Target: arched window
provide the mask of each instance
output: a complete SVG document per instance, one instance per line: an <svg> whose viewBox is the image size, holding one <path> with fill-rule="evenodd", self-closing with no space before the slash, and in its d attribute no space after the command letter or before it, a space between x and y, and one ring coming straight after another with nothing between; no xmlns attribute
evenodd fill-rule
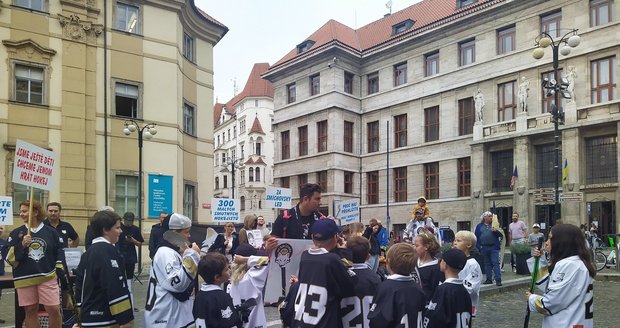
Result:
<svg viewBox="0 0 620 328"><path fill-rule="evenodd" d="M215 180L215 189L219 189L219 177L216 177Z"/></svg>
<svg viewBox="0 0 620 328"><path fill-rule="evenodd" d="M261 144L260 142L256 142L255 147L256 147L256 151L255 154L257 155L261 155Z"/></svg>
<svg viewBox="0 0 620 328"><path fill-rule="evenodd" d="M254 168L250 167L249 170L249 182L253 182L254 180Z"/></svg>
<svg viewBox="0 0 620 328"><path fill-rule="evenodd" d="M223 184L223 188L228 188L228 176L226 175L224 175Z"/></svg>
<svg viewBox="0 0 620 328"><path fill-rule="evenodd" d="M258 166L255 170L255 180L256 182L260 182L260 169Z"/></svg>
<svg viewBox="0 0 620 328"><path fill-rule="evenodd" d="M242 196L240 198L240 210L243 211L244 211L246 207L245 204L245 198L246 197Z"/></svg>

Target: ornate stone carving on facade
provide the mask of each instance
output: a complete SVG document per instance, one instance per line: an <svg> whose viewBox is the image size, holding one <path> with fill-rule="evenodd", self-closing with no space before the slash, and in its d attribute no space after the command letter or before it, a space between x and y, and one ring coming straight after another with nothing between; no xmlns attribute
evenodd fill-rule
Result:
<svg viewBox="0 0 620 328"><path fill-rule="evenodd" d="M75 41L88 42L94 42L97 37L103 32L103 25L99 24L95 24L89 21L82 21L79 16L73 14L67 17L60 14L58 14L59 22L63 28L63 38L70 39Z"/></svg>
<svg viewBox="0 0 620 328"><path fill-rule="evenodd" d="M57 51L42 46L30 39L20 41L4 40L2 42L7 49L8 59L17 59L49 65L51 61L51 57L55 55Z"/></svg>

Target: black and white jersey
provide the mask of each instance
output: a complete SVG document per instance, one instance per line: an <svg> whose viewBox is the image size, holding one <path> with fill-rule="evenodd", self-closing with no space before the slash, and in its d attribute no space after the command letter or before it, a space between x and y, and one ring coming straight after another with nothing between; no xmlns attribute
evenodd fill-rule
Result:
<svg viewBox="0 0 620 328"><path fill-rule="evenodd" d="M419 281L425 294L427 302L432 297L433 293L440 282L443 282L445 278L443 272L441 272L438 264L438 260L435 259L431 261L421 265L418 259L417 270L418 275L419 273Z"/></svg>
<svg viewBox="0 0 620 328"><path fill-rule="evenodd" d="M373 300L368 316L369 322L371 328L412 328L421 327L424 307L426 302L424 293L413 279L413 277L393 274L380 284L378 288L377 293Z"/></svg>
<svg viewBox="0 0 620 328"><path fill-rule="evenodd" d="M355 327L369 328L369 323L367 317L374 296L381 281L379 276L374 272L364 263L354 263L351 269L357 275L357 282L355 286L355 296L346 297L341 300L341 314L342 324L344 328Z"/></svg>
<svg viewBox="0 0 620 328"><path fill-rule="evenodd" d="M238 315L237 311L235 311L232 298L218 286L203 283L197 295L193 305L193 314L196 324L196 328L232 328L234 327L241 328L241 321Z"/></svg>
<svg viewBox="0 0 620 328"><path fill-rule="evenodd" d="M475 318L478 306L479 300L479 294L482 283L482 274L480 266L474 258L470 256L467 260L465 267L459 272L459 279L463 281L463 285L468 292L470 296L472 305L472 318Z"/></svg>
<svg viewBox="0 0 620 328"><path fill-rule="evenodd" d="M292 327L321 327L330 328L343 327L340 318L340 303L343 297L353 296L355 278L355 274L344 266L339 256L322 248L312 248L302 253L299 271L299 288L295 300L295 315Z"/></svg>
<svg viewBox="0 0 620 328"><path fill-rule="evenodd" d="M425 310L424 315L423 328L469 328L471 321L471 302L469 294L463 285L462 280L451 278L436 288L432 298L428 303Z"/></svg>
<svg viewBox="0 0 620 328"><path fill-rule="evenodd" d="M253 299L256 300L256 305L252 307L251 311L244 325L245 328L263 328L267 326L263 302L263 291L268 275L268 267L269 257L250 256L247 261L248 270L240 281L236 282L232 282L227 286L230 288L229 293L235 306L240 305L246 301Z"/></svg>

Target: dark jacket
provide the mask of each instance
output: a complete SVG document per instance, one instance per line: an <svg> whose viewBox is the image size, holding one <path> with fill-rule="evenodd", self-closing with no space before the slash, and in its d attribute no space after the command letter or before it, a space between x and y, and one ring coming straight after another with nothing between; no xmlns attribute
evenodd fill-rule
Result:
<svg viewBox="0 0 620 328"><path fill-rule="evenodd" d="M226 247L224 245L225 239L224 234L219 234L213 244L209 249L208 251L210 252L212 251L216 251L226 255L225 250ZM230 252L230 255L233 256L237 247L239 244L239 239L237 234L233 232L232 236L233 240L232 245Z"/></svg>
<svg viewBox="0 0 620 328"><path fill-rule="evenodd" d="M370 255L379 255L381 251L378 238L378 230L377 233L373 233L373 228L369 225L365 230L362 236L369 240L370 244Z"/></svg>
<svg viewBox="0 0 620 328"><path fill-rule="evenodd" d="M300 216L299 204L295 206L295 207L285 211L276 218L273 225L271 235L279 238L296 239L311 239L311 228L315 220L316 221L324 216L319 212L314 212L309 216Z"/></svg>
<svg viewBox="0 0 620 328"><path fill-rule="evenodd" d="M153 258L161 241L163 240L163 235L165 231L165 229L163 228L161 223L158 223L152 226L149 238L149 256L152 260Z"/></svg>

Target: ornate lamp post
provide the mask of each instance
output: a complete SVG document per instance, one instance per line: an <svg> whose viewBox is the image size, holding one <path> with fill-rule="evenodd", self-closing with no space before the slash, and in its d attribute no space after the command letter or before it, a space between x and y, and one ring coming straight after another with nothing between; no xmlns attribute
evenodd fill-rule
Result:
<svg viewBox="0 0 620 328"><path fill-rule="evenodd" d="M138 133L139 162L138 164L139 168L138 183L138 226L141 232L142 230L142 221L143 217L142 212L143 208L142 199L142 178L143 172L142 157L143 139L150 140L153 136L157 134L156 125L155 123L146 124L141 127L135 120L129 119L124 122L125 128L124 126L123 133L128 136L137 131ZM142 272L141 253L141 249L138 253L138 271Z"/></svg>
<svg viewBox="0 0 620 328"><path fill-rule="evenodd" d="M560 216L559 189L560 173L560 165L559 152L560 142L559 124L563 124L564 120L564 113L562 108L560 108L560 95L564 98L570 98L571 94L567 90L569 83L567 79L558 75L559 59L559 54L566 56L570 54L571 50L580 44L580 38L577 33L578 29L570 29L561 37L553 37L547 32L542 32L535 39L535 48L532 53L534 59L540 59L544 56L545 48L551 46L553 55L553 70L554 78L550 80L545 78L543 82L543 86L547 91L547 96L554 95L554 101L552 105L552 116L554 124L554 197L554 220L558 220ZM546 228L549 232L549 219L547 216L546 221ZM558 29L559 34L562 33L568 29Z"/></svg>
<svg viewBox="0 0 620 328"><path fill-rule="evenodd" d="M227 158L226 167L231 166L232 178L232 196L231 198L235 199L235 191L236 175L236 171L237 169L242 167L242 165L238 164L244 159L240 158L236 159L238 158L234 157L229 157Z"/></svg>

